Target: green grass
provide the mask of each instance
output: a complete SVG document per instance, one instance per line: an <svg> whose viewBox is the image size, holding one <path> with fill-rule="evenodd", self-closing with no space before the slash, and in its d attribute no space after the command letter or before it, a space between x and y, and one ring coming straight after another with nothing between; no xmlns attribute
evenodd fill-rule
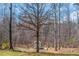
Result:
<svg viewBox="0 0 79 59"><path fill-rule="evenodd" d="M79 54L68 54L70 53L66 54L54 53L41 53L29 52L22 52L9 50L0 50L0 56L79 56Z"/></svg>

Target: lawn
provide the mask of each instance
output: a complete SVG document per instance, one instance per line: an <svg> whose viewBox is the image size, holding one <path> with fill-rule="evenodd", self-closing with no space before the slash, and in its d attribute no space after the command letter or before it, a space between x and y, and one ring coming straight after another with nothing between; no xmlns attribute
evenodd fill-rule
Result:
<svg viewBox="0 0 79 59"><path fill-rule="evenodd" d="M44 52L40 53L30 52L22 52L18 51L6 50L0 50L0 56L79 56L79 54L71 54L67 53L69 54L66 54L62 53L64 54L60 53L62 54L58 53L42 53Z"/></svg>

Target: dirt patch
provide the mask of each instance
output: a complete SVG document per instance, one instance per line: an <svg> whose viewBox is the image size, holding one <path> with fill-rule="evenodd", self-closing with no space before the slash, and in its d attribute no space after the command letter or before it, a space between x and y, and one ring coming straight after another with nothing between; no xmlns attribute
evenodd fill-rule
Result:
<svg viewBox="0 0 79 59"><path fill-rule="evenodd" d="M61 48L61 49L57 51L56 52L54 48L48 48L47 50L43 49L40 49L40 52L44 52L57 53L75 53L79 54L79 48ZM36 52L36 49L30 48L20 48L19 47L15 48L15 49L28 52Z"/></svg>
<svg viewBox="0 0 79 59"><path fill-rule="evenodd" d="M61 48L61 49L57 51L56 52L54 48L50 48L52 49L48 49L48 52L60 53L79 53L79 48Z"/></svg>

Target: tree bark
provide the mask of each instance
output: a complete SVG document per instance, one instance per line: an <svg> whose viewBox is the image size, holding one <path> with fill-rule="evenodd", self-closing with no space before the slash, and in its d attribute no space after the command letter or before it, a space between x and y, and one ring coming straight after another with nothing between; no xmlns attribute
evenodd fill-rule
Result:
<svg viewBox="0 0 79 59"><path fill-rule="evenodd" d="M10 49L13 49L12 42L12 3L10 3L10 20L9 29L9 33L10 45Z"/></svg>
<svg viewBox="0 0 79 59"><path fill-rule="evenodd" d="M56 4L54 4L55 12L55 21L54 26L55 32L54 30L55 34L54 32L55 36L55 50L56 52L58 47L57 44L57 40L58 42L57 37L58 37L57 32L57 22L56 11Z"/></svg>
<svg viewBox="0 0 79 59"><path fill-rule="evenodd" d="M37 4L37 32L36 30L37 38L37 48L36 52L40 53L39 52L39 4Z"/></svg>
<svg viewBox="0 0 79 59"><path fill-rule="evenodd" d="M60 6L61 4L59 2L59 51L61 47L61 43L60 32Z"/></svg>

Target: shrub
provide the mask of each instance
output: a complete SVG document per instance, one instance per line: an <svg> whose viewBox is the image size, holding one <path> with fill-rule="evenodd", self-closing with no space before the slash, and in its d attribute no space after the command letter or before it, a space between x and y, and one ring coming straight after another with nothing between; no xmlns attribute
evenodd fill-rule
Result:
<svg viewBox="0 0 79 59"><path fill-rule="evenodd" d="M2 47L2 49L6 49L9 48L9 41L10 40L7 39L3 40Z"/></svg>

